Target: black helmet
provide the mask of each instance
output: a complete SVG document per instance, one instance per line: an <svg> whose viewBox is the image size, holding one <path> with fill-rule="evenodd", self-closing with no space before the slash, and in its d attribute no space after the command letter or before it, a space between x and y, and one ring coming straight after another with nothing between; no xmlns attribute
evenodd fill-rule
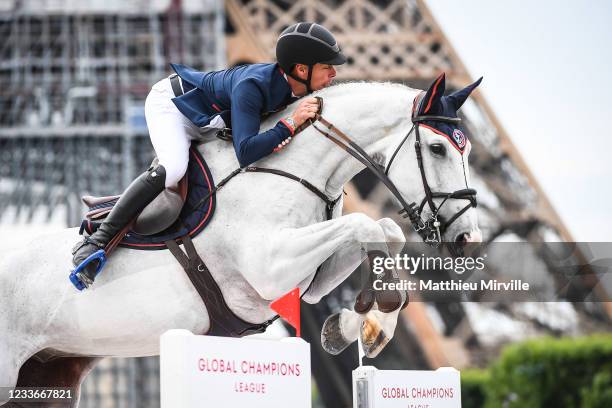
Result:
<svg viewBox="0 0 612 408"><path fill-rule="evenodd" d="M332 33L319 24L306 22L301 22L290 26L281 33L278 39L276 47L276 56L279 64L286 74L303 83L307 86L309 92L311 92L310 83L312 72L312 66L318 63L336 65L340 65L346 63L346 58L342 53ZM303 64L309 66L308 80L304 80L292 74L292 67L297 64Z"/></svg>

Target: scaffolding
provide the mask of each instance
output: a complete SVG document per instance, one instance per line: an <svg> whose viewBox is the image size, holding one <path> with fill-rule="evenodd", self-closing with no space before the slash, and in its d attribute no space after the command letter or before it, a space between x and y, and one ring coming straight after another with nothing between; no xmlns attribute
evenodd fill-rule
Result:
<svg viewBox="0 0 612 408"><path fill-rule="evenodd" d="M66 226L77 225L81 194L117 194L150 161L152 149L148 141L144 112L144 100L152 84L169 74L169 62L180 62L202 70L217 69L225 65L223 21L223 11L221 1L107 1L81 2L66 0L14 0L0 8L0 152L0 217L30 221L38 216L45 219L53 218L58 211L63 213Z"/></svg>
<svg viewBox="0 0 612 408"><path fill-rule="evenodd" d="M62 0L5 0L0 2L0 223L51 223L60 226L77 226L84 209L79 199L83 194L104 195L117 194L140 172L146 169L152 158L153 150L149 142L144 114L144 101L151 86L170 73L169 62L179 62L205 71L225 67L224 14L222 0L114 0L92 1ZM159 406L159 361L157 357L132 359L107 359L102 361L83 383L81 406L125 408Z"/></svg>

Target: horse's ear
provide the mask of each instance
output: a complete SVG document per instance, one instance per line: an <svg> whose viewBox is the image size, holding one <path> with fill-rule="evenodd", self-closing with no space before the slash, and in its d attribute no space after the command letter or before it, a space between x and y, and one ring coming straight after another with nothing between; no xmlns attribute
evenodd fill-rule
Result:
<svg viewBox="0 0 612 408"><path fill-rule="evenodd" d="M451 106L454 107L455 111L458 111L459 109L467 99L472 92L482 81L483 77L480 77L478 80L464 88L455 92L450 95L446 97L446 101L448 101Z"/></svg>
<svg viewBox="0 0 612 408"><path fill-rule="evenodd" d="M436 79L430 86L425 95L421 100L420 104L418 108L418 115L422 115L436 113L439 109L441 97L443 96L445 88L445 73L441 73Z"/></svg>

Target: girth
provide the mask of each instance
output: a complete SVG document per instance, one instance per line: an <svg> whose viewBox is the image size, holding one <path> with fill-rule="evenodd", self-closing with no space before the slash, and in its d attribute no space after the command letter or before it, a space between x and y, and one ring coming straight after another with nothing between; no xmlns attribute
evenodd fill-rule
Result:
<svg viewBox="0 0 612 408"><path fill-rule="evenodd" d="M166 242L168 248L184 269L193 285L204 302L208 312L210 323L209 330L204 334L217 336L236 337L240 337L252 334L264 332L266 329L275 319L271 319L263 323L258 324L247 322L234 314L225 301L221 291L206 265L197 252L190 237L187 235L180 239L186 250L186 254L181 250L177 242L173 240Z"/></svg>

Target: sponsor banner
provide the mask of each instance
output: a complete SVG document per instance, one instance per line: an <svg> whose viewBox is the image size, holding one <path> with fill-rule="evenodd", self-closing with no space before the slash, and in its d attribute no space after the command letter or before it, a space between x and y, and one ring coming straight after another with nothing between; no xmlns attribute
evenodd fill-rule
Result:
<svg viewBox="0 0 612 408"><path fill-rule="evenodd" d="M460 372L454 369L446 367L433 371L403 370L379 370L371 366L362 366L353 371L353 406L360 408L446 408L461 407L460 380Z"/></svg>
<svg viewBox="0 0 612 408"><path fill-rule="evenodd" d="M303 408L311 407L311 384L310 345L302 339L290 338L281 340L241 339L206 336L197 336L185 330L172 330L161 336L160 368L161 372L161 408L180 407L184 408L205 406L224 407L276 407L287 406Z"/></svg>

